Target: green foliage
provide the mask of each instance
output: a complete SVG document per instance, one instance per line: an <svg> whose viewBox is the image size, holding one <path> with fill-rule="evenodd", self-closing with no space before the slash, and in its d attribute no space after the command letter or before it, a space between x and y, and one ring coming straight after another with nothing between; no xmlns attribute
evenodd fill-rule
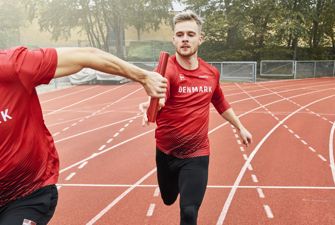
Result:
<svg viewBox="0 0 335 225"><path fill-rule="evenodd" d="M1 7L0 16L0 48L6 48L11 46L18 45L20 40L20 33L19 28L23 25L24 19L23 14L23 10L21 6L12 2L1 0L0 3L0 9Z"/></svg>

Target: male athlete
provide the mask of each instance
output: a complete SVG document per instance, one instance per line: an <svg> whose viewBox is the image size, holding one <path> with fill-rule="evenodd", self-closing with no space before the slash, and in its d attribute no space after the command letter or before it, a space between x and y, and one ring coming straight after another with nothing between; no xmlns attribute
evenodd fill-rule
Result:
<svg viewBox="0 0 335 225"><path fill-rule="evenodd" d="M174 203L180 193L180 225L197 225L198 212L204 196L207 184L208 174L209 150L208 127L210 102L214 105L219 114L237 128L242 139L245 145L251 144L252 136L243 126L225 98L219 84L220 75L216 68L212 67L197 56L198 48L203 41L203 38L201 30L203 22L197 15L190 11L180 13L175 16L173 21L174 27L173 43L176 50L176 54L169 58L165 75L168 80L168 84L165 104L161 102L162 107L158 113L156 122L157 126L155 135L156 139L156 158L158 182L161 193L161 197L166 205L170 205ZM148 103L142 103L140 107L144 113L148 105Z"/></svg>
<svg viewBox="0 0 335 225"><path fill-rule="evenodd" d="M141 83L149 96L164 97L166 89L166 79L156 73L143 70L103 51L93 48L49 48L32 50L22 47L12 49L0 51L0 184L0 225L46 225L54 213L58 197L56 185L59 173L59 160L52 137L44 123L41 109L35 87L39 85L48 83L51 79L75 73L86 67L112 74L117 74L129 78Z"/></svg>

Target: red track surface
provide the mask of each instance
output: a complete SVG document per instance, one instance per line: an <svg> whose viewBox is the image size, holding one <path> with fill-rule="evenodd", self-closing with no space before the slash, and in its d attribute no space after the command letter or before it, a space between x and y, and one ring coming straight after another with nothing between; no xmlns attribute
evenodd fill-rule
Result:
<svg viewBox="0 0 335 225"><path fill-rule="evenodd" d="M326 225L335 225L335 170L334 163L335 79L325 78L250 84L251 83L230 83L222 85L225 94L243 123L253 133L254 141L250 147L244 149L235 131L211 108L210 126L211 156L208 189L199 214L199 225L219 224L240 225L273 224ZM155 150L153 126L142 127L137 104L147 100L145 93L138 84L131 83L121 86L79 86L47 93L40 95L46 123L54 137L61 160L61 172L59 182L59 205L50 224L55 225L104 224L113 225L178 225L178 203L169 207L162 204L157 187L154 157Z"/></svg>

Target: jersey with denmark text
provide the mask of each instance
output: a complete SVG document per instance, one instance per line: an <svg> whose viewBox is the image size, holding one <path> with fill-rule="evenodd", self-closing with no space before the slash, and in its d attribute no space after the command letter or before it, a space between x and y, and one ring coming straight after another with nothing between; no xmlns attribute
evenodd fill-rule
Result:
<svg viewBox="0 0 335 225"><path fill-rule="evenodd" d="M47 49L29 50L23 47L19 47L10 50L0 51L0 147L0 206L4 206L9 202L27 195L44 186L56 183L58 178L59 162L58 157L52 137L44 124L41 107L38 98L35 87L39 85L48 83L54 76L57 65L57 54L55 49Z"/></svg>
<svg viewBox="0 0 335 225"><path fill-rule="evenodd" d="M187 70L181 67L178 63L175 56L171 56L169 59L166 72L166 77L168 80L168 88L165 106L158 112L157 119L157 126L155 135L157 147L166 154L181 158L188 158L209 155L209 151L208 128L210 103L212 103L220 115L230 107L223 94L219 82L220 75L217 69L206 63L202 59L198 58L199 66L196 70Z"/></svg>

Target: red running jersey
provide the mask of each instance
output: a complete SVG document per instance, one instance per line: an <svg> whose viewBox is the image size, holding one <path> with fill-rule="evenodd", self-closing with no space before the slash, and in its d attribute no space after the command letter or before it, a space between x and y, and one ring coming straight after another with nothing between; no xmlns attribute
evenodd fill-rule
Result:
<svg viewBox="0 0 335 225"><path fill-rule="evenodd" d="M165 76L168 80L168 84L167 97L165 105L158 113L157 118L157 126L155 135L157 147L166 154L181 158L186 158L209 155L209 144L208 133L209 113L210 103L212 103L220 115L230 107L229 103L226 101L219 83L220 75L217 69L198 58L199 66L196 70L187 70L181 67L178 63L175 55L169 58Z"/></svg>
<svg viewBox="0 0 335 225"><path fill-rule="evenodd" d="M0 207L18 198L25 196L42 187L51 184L55 184L58 178L59 162L58 157L52 137L44 124L42 113L35 87L39 85L48 83L54 76L57 65L57 54L55 49L42 49L30 51L23 47L19 47L11 50L0 51L0 155Z"/></svg>

